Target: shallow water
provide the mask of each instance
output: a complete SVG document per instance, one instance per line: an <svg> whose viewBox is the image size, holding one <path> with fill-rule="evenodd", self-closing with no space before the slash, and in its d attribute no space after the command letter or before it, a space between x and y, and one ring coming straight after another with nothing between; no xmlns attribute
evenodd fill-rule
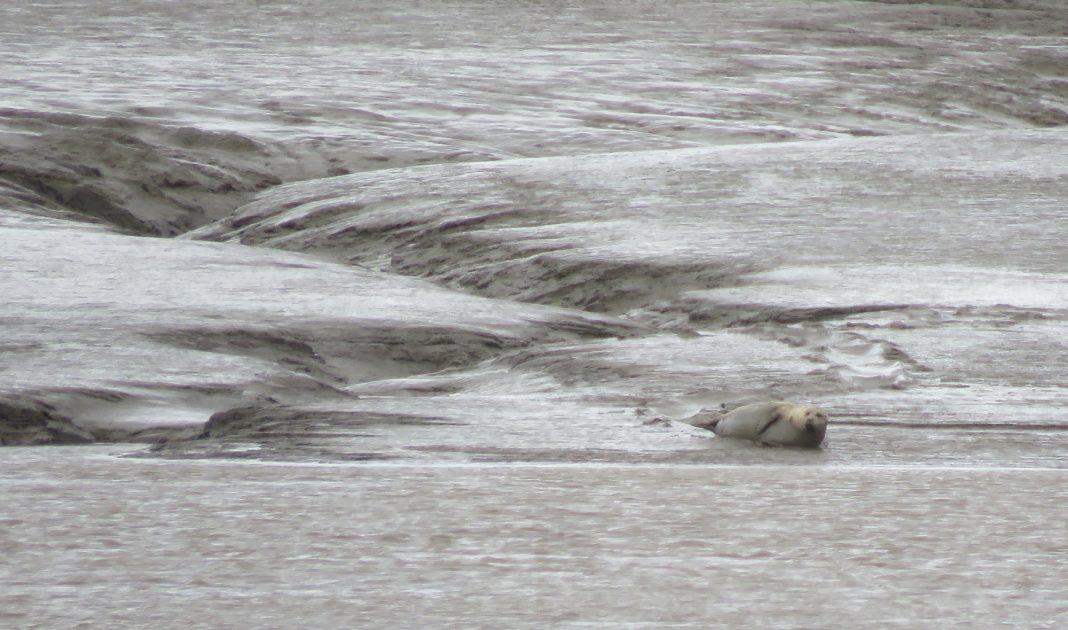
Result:
<svg viewBox="0 0 1068 630"><path fill-rule="evenodd" d="M94 626L212 627L246 625L281 628L297 620L313 627L699 627L753 624L775 628L836 627L845 616L883 627L1059 627L1068 617L1068 550L1063 521L1051 518L1066 502L1065 470L1007 468L871 467L748 465L283 465L117 460L103 455L113 448L72 447L63 451L18 448L5 454L3 531L5 622L15 627Z"/></svg>
<svg viewBox="0 0 1068 630"><path fill-rule="evenodd" d="M122 444L0 448L0 624L15 627L693 627L838 627L845 618L880 627L1060 627L1068 623L1064 513L1068 436L1068 213L1068 9L1054 1L962 2L517 2L55 2L0 6L0 399L0 443L93 440ZM832 417L825 448L808 452L722 440L683 421L700 410L770 399L821 404Z"/></svg>

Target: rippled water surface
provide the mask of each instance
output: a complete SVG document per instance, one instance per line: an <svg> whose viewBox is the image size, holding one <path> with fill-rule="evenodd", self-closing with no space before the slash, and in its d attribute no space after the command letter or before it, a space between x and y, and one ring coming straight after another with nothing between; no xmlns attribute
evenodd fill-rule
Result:
<svg viewBox="0 0 1068 630"><path fill-rule="evenodd" d="M103 455L108 449L81 447L67 453L25 448L7 455L3 476L4 621L16 627L97 626L122 627L284 627L296 621L314 627L706 627L710 626L838 627L844 617L883 627L1058 627L1068 616L1068 539L1063 521L1051 519L1068 499L1065 471L1049 469L783 466L517 465L512 466L280 465L116 460Z"/></svg>
<svg viewBox="0 0 1068 630"><path fill-rule="evenodd" d="M1068 421L1068 8L1056 0L608 2L442 1L51 1L0 5L0 446L0 625L21 628L777 627L1064 627L1068 622L1066 498ZM832 418L822 450L771 448L717 437L686 422L697 413L768 399L821 405Z"/></svg>

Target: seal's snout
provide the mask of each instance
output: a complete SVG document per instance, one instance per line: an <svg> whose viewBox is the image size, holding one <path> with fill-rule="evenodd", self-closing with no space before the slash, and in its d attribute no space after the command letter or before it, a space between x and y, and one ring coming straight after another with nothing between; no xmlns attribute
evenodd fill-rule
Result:
<svg viewBox="0 0 1068 630"><path fill-rule="evenodd" d="M803 429L806 433L817 434L825 431L827 423L827 418L826 414L818 410L807 412L806 414Z"/></svg>

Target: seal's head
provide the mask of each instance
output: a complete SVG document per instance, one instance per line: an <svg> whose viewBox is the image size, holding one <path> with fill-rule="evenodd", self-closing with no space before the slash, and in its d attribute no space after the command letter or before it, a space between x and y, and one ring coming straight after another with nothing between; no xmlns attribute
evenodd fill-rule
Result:
<svg viewBox="0 0 1068 630"><path fill-rule="evenodd" d="M821 440L825 434L828 421L828 414L818 406L796 405L786 403L780 412L796 429L817 439Z"/></svg>

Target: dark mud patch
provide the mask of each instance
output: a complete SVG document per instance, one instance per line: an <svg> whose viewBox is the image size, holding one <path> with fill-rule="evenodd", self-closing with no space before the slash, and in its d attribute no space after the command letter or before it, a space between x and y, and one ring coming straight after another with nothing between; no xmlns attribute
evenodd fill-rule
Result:
<svg viewBox="0 0 1068 630"><path fill-rule="evenodd" d="M83 444L92 442L94 438L91 434L75 425L73 419L64 415L54 406L45 402L15 395L6 395L0 398L0 445L11 446L19 446L53 444Z"/></svg>
<svg viewBox="0 0 1068 630"><path fill-rule="evenodd" d="M865 304L841 306L794 308L783 308L760 304L712 304L698 300L689 300L678 306L679 310L685 312L691 322L705 326L726 327L740 327L768 323L784 325L811 322L818 322L841 319L864 314L906 310L914 307L907 304Z"/></svg>
<svg viewBox="0 0 1068 630"><path fill-rule="evenodd" d="M443 417L432 417L358 411L342 411L322 410L294 407L271 407L249 406L218 412L212 415L197 439L240 438L305 437L335 437L352 434L348 431L378 425L409 425L413 426L456 425L462 424Z"/></svg>
<svg viewBox="0 0 1068 630"><path fill-rule="evenodd" d="M234 133L223 134L184 128L175 129L154 123L116 117L105 118L73 114L54 114L9 108L0 110L0 187L14 190L7 196L34 196L68 214L89 222L101 222L135 234L172 236L218 219L253 196L255 192L282 182L262 165L275 157L273 149Z"/></svg>
<svg viewBox="0 0 1068 630"><path fill-rule="evenodd" d="M375 429L385 427L422 427L459 426L463 424L444 417L342 410L328 410L282 405L251 405L214 413L203 428L195 433L173 433L161 436L149 450L134 455L144 457L254 459L276 461L360 461L396 459L400 454L370 450L366 441L377 436Z"/></svg>

